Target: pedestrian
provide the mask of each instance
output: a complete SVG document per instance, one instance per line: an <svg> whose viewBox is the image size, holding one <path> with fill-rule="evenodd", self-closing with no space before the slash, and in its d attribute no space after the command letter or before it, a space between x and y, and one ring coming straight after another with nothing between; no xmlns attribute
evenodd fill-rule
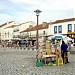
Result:
<svg viewBox="0 0 75 75"><path fill-rule="evenodd" d="M64 64L69 63L68 60L68 50L67 52L68 45L64 43L66 42L62 41L61 48L61 54L63 61L63 63L66 63Z"/></svg>
<svg viewBox="0 0 75 75"><path fill-rule="evenodd" d="M71 43L72 42L68 41L68 50L71 50Z"/></svg>

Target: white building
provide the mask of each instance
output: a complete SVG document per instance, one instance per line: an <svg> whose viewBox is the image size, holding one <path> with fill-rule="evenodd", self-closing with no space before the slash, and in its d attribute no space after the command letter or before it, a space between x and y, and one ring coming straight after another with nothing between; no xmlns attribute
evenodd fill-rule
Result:
<svg viewBox="0 0 75 75"><path fill-rule="evenodd" d="M11 40L13 37L13 33L14 27L18 25L19 23L12 21L10 22L5 23L1 25L0 24L1 36L1 40L5 40L3 41L7 40Z"/></svg>
<svg viewBox="0 0 75 75"><path fill-rule="evenodd" d="M74 32L75 28L75 18L70 18L68 19L58 20L54 22L51 22L49 25L49 30L48 34L50 35L59 34L67 35L68 32Z"/></svg>
<svg viewBox="0 0 75 75"><path fill-rule="evenodd" d="M49 23L41 23L43 24L39 24L37 28L37 25L31 28L28 28L20 33L24 34L22 33L28 34L28 36L24 38L28 40L29 40L36 41L37 29L38 27L38 40L41 40L43 38L41 37L46 37L47 35L48 27ZM30 39L28 39L28 38L29 38Z"/></svg>
<svg viewBox="0 0 75 75"><path fill-rule="evenodd" d="M32 27L36 25L35 23L31 21L20 24L16 22L12 21L10 22L8 22L0 25L0 32L1 34L0 39L5 41L6 40L19 40L21 36L20 32L26 29L27 28ZM25 36L23 33L22 36Z"/></svg>
<svg viewBox="0 0 75 75"><path fill-rule="evenodd" d="M21 39L24 39L30 35L29 29L33 28L33 27L37 24L32 21L28 21L30 22L27 22L20 24L20 31L18 32L22 32L20 34ZM29 33L28 34L28 32L29 32Z"/></svg>
<svg viewBox="0 0 75 75"><path fill-rule="evenodd" d="M1 25L0 26L1 40L5 40L18 39L27 39L29 37L34 38L36 41L36 33L37 27L36 23L35 23L31 21L19 24L19 23L12 21L10 22L5 23ZM43 23L38 25L38 34L39 36L37 37L42 38L44 36L49 36L57 34L61 34L65 36L68 36L68 32L70 34L74 33L73 34L75 34L75 18L67 18L69 19L58 20L54 22L47 23ZM71 35L71 37L75 37L72 35Z"/></svg>
<svg viewBox="0 0 75 75"><path fill-rule="evenodd" d="M24 30L25 30L31 26L32 26L32 27L36 25L37 24L32 21L28 21L30 22L21 23L20 26L20 32Z"/></svg>

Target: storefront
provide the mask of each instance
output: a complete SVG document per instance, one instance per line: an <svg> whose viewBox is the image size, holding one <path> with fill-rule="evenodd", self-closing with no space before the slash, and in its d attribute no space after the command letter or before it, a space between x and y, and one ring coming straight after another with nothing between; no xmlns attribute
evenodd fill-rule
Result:
<svg viewBox="0 0 75 75"><path fill-rule="evenodd" d="M72 38L73 40L74 38L74 44L75 42L75 32L69 32L68 31L67 36Z"/></svg>

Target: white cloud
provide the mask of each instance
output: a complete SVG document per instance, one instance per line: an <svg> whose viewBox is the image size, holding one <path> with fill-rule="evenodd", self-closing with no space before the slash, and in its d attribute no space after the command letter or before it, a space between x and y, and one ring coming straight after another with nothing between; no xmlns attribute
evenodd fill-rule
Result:
<svg viewBox="0 0 75 75"><path fill-rule="evenodd" d="M14 5L16 6L12 6L12 8L11 7L10 5L10 9L14 9L13 10L13 12L8 11L10 12L9 13L13 14L11 16L7 14L0 14L1 16L0 17L2 18L6 18L7 16L7 19L12 19L20 22L21 20L22 22L25 21L23 22L30 21L31 20L36 22L36 16L34 12L34 10L39 9L43 12L41 14L40 12L39 20L40 22L45 21L49 21L53 19L56 20L54 19L59 19L64 17L64 18L72 16L73 18L73 14L75 10L73 11L71 10L75 9L75 3L74 5L75 1L73 0L7 0L13 2L13 5L16 4ZM1 3L0 6L1 8L0 9L6 8L3 6L1 6ZM73 12L68 11L70 10ZM19 8L20 6L20 10ZM21 10L22 9L24 10Z"/></svg>
<svg viewBox="0 0 75 75"><path fill-rule="evenodd" d="M75 1L73 0L8 0L14 2L19 2L33 5L34 7L34 4L36 8L37 7L44 9L57 9L55 8L62 9L60 8L65 9L70 8L74 8L75 4L74 3Z"/></svg>
<svg viewBox="0 0 75 75"><path fill-rule="evenodd" d="M39 0L8 0L15 3L18 2L29 4L35 5L39 3Z"/></svg>
<svg viewBox="0 0 75 75"><path fill-rule="evenodd" d="M24 4L22 7L22 8L32 11L36 9L39 9L43 11L48 11L48 13L51 11L60 11L58 10L62 11L60 10L66 10L75 8L75 3L74 5L75 1L73 0L8 0L15 3L19 3L17 2L22 3L28 4L33 6L29 7L31 8L25 8Z"/></svg>
<svg viewBox="0 0 75 75"><path fill-rule="evenodd" d="M0 10L7 8L4 6L6 5L0 4L0 5Z"/></svg>

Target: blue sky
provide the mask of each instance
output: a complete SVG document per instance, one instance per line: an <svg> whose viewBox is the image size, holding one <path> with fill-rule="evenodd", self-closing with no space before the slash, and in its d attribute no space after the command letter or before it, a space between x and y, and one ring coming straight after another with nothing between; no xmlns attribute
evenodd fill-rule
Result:
<svg viewBox="0 0 75 75"><path fill-rule="evenodd" d="M62 19L71 18L75 17L75 3L74 5L75 1L73 0L0 0L0 24L10 21L16 21L20 23L29 22L27 21L32 21L36 22L36 14L33 12L37 9L38 9L42 11L40 14L39 19L39 23L46 22L48 22Z"/></svg>

